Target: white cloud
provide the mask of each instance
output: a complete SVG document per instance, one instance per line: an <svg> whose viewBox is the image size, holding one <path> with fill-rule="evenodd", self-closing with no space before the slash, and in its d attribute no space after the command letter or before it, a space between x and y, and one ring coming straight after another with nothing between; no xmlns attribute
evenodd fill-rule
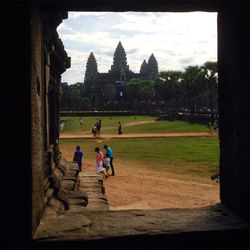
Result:
<svg viewBox="0 0 250 250"><path fill-rule="evenodd" d="M209 60L213 61L217 60L217 13L194 12L184 13L155 12L151 13L145 12L74 12L69 12L69 17L58 27L58 31L67 52L71 58L72 66L63 75L63 80L71 84L79 81L83 81L85 72L86 62L90 52L93 52L97 60L99 72L106 72L109 70L113 60L113 54L119 41L121 41L127 54L127 61L132 71L139 72L143 59L148 60L149 56L153 53L158 61L159 70L184 70L188 63L200 65Z"/></svg>
<svg viewBox="0 0 250 250"><path fill-rule="evenodd" d="M71 31L74 30L70 27L69 27L63 23L62 23L57 27L57 31L61 32L66 31Z"/></svg>
<svg viewBox="0 0 250 250"><path fill-rule="evenodd" d="M87 34L83 33L76 32L73 34L64 34L60 37L64 40L67 41L75 41L80 42L83 44L88 44L91 50L91 44L98 45L103 45L103 43L104 41L108 43L111 42L113 43L114 42L112 38L109 33L105 32L102 32L86 33Z"/></svg>

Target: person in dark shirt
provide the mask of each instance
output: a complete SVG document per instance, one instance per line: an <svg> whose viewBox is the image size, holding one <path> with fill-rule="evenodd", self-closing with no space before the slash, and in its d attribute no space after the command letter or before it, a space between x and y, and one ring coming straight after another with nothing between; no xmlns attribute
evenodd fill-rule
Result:
<svg viewBox="0 0 250 250"><path fill-rule="evenodd" d="M82 161L83 157L83 153L80 148L80 146L76 146L76 151L74 153L73 161L76 161L78 164L80 173L82 170L82 165L83 165Z"/></svg>
<svg viewBox="0 0 250 250"><path fill-rule="evenodd" d="M96 123L96 137L99 138L100 138L101 125L99 121Z"/></svg>
<svg viewBox="0 0 250 250"><path fill-rule="evenodd" d="M118 122L118 133L119 135L123 133L122 130L121 122Z"/></svg>

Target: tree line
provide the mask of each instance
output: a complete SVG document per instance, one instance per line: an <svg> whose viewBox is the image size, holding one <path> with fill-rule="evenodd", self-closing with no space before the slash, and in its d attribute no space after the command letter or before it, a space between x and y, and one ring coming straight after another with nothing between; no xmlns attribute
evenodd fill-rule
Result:
<svg viewBox="0 0 250 250"><path fill-rule="evenodd" d="M208 61L201 66L187 66L184 71L176 71L172 70L166 71L161 71L154 81L150 80L133 79L125 84L113 83L102 85L101 83L88 85L80 82L70 85L63 83L61 85L62 94L60 100L60 109L65 111L70 110L81 110L85 111L104 110L132 110L141 113L158 112L168 114L178 111L184 111L193 113L198 112L217 112L218 106L218 77L217 62Z"/></svg>

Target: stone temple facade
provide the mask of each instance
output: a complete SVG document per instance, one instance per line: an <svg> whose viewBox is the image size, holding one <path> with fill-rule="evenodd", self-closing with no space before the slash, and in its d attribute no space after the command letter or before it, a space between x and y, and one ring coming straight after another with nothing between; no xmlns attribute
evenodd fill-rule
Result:
<svg viewBox="0 0 250 250"><path fill-rule="evenodd" d="M90 83L96 84L100 83L101 84L106 84L117 83L124 84L130 80L133 79L154 80L158 75L158 63L153 53L149 58L147 63L145 59L142 63L139 73L135 73L129 69L129 65L127 63L127 58L126 53L123 47L121 42L119 41L114 53L113 59L113 63L110 69L107 73L98 73L98 66L93 52L91 52L87 61L84 82L86 84L92 84Z"/></svg>

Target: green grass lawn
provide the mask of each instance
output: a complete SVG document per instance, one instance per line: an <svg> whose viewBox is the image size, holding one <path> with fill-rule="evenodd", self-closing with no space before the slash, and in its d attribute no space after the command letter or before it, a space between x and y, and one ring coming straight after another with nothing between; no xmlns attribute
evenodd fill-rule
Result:
<svg viewBox="0 0 250 250"><path fill-rule="evenodd" d="M193 124L183 121L157 121L156 122L156 117L150 116L146 116L142 115L140 116L111 116L95 117L91 116L87 117L83 117L83 127L80 126L80 117L61 117L61 120L67 120L63 131L61 131L61 134L66 133L78 133L80 132L91 133L91 130L97 119L101 118L102 124L101 132L107 134L117 134L118 121L122 122L123 129L122 129L124 133L154 133L177 132L207 132L207 126L195 123ZM125 125L134 122L140 122L143 121L155 121L154 123L141 124L130 126Z"/></svg>
<svg viewBox="0 0 250 250"><path fill-rule="evenodd" d="M207 132L208 130L206 126L200 124L194 123L193 124L183 121L158 121L154 123L143 124L139 124L135 126L124 127L124 129L123 129L125 133L156 133L177 132Z"/></svg>
<svg viewBox="0 0 250 250"><path fill-rule="evenodd" d="M125 166L127 161L131 161L147 168L148 167L156 170L200 177L209 177L218 171L219 161L219 143L217 138L140 138L138 139L107 139L102 141L98 141L94 139L74 139L60 140L60 147L65 158L71 160L74 150L76 145L80 145L85 153L85 157L94 161L95 156L94 149L97 146L103 150L103 146L105 143L109 145L113 148L115 159L119 159L119 161L124 161Z"/></svg>

